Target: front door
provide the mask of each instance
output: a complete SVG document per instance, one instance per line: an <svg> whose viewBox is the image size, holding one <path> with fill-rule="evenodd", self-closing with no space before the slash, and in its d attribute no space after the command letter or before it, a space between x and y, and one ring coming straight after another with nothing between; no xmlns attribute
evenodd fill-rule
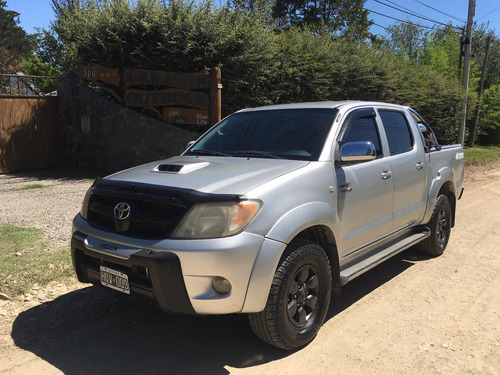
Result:
<svg viewBox="0 0 500 375"><path fill-rule="evenodd" d="M389 158L384 157L380 135L373 108L365 108L352 111L346 118L342 126L338 139L339 149L336 153L337 159L341 146L349 142L362 141L369 141L374 144L378 157L374 160L348 165L342 165L336 169L336 174L338 186L337 204L341 230L340 249L342 258L390 233L393 225L393 181L391 177L392 167Z"/></svg>

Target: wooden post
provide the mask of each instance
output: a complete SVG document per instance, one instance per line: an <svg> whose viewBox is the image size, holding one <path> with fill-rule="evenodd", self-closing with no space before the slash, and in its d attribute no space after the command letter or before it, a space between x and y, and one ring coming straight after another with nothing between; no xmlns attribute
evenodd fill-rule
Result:
<svg viewBox="0 0 500 375"><path fill-rule="evenodd" d="M221 69L218 67L213 67L210 72L210 125L214 125L221 120L221 92L222 88L221 77Z"/></svg>
<svg viewBox="0 0 500 375"><path fill-rule="evenodd" d="M465 43L465 51L464 60L463 77L462 75L464 90L465 92L463 98L463 109L462 118L459 127L459 132L457 142L463 146L464 144L465 131L467 116L467 103L468 97L469 79L471 52L472 32L473 20L475 9L475 0L469 0L468 16L466 32Z"/></svg>

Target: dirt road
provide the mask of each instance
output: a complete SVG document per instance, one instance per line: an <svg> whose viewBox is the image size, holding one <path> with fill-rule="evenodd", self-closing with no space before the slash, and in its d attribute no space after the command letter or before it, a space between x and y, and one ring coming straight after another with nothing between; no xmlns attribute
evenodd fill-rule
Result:
<svg viewBox="0 0 500 375"><path fill-rule="evenodd" d="M441 258L427 259L410 249L350 283L343 290L342 296L333 299L327 319L317 338L308 346L294 352L284 352L265 345L253 336L244 315L201 317L166 315L154 309L76 282L68 287L52 285L54 298L43 302L0 301L0 309L17 313L0 315L0 374L309 374L500 374L500 165L495 169L469 175L464 196L458 205L456 226L447 249Z"/></svg>

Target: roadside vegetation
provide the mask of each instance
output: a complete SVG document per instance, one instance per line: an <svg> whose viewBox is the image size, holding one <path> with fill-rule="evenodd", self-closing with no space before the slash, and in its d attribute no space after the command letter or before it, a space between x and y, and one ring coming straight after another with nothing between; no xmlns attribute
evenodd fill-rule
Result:
<svg viewBox="0 0 500 375"><path fill-rule="evenodd" d="M78 64L94 64L116 68L132 68L190 72L217 66L222 68L222 110L224 116L241 108L280 103L347 99L384 101L412 106L431 123L441 143L456 143L464 92L457 62L460 51L461 28L451 23L428 29L416 23L396 23L386 28L385 34L374 34L375 27L363 0L322 0L318 2L285 0L229 0L225 2L174 0L52 0L54 20L48 28L31 35L26 34L17 24L15 12L5 11L5 0L0 0L0 17L5 20L4 43L0 50L7 63L0 65L0 74L24 69L27 74L59 75L77 69ZM477 138L481 145L500 145L500 38L485 24L475 24L473 32L473 58L471 68L466 139L475 115L478 98L477 92L487 38L491 38Z"/></svg>
<svg viewBox="0 0 500 375"><path fill-rule="evenodd" d="M27 185L23 185L20 189L22 190L26 190L39 189L47 188L50 187L45 185L39 184L25 184Z"/></svg>
<svg viewBox="0 0 500 375"><path fill-rule="evenodd" d="M500 161L500 147L496 146L485 147L477 146L473 147L475 148L468 148L464 150L465 158L465 162L466 166L474 166L478 165L483 166L488 166Z"/></svg>
<svg viewBox="0 0 500 375"><path fill-rule="evenodd" d="M48 251L45 243L42 238L42 232L40 229L20 227L9 224L0 226L0 292L12 298L30 291L35 284L41 286L45 285L51 281L61 281L71 276L73 273L71 266L71 258L69 248L61 249L57 251Z"/></svg>

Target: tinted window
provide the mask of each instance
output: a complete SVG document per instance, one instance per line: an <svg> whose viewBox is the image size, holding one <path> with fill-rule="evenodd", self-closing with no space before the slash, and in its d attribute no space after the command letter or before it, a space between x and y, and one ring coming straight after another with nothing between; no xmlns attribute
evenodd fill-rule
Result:
<svg viewBox="0 0 500 375"><path fill-rule="evenodd" d="M376 151L378 157L382 156L382 153L380 143L380 139L377 127L375 120L373 116L369 116L358 118L356 118L354 113L354 117L349 118L346 120L346 124L342 134L341 139L340 145L350 142L364 141L368 141L372 142L375 147Z"/></svg>
<svg viewBox="0 0 500 375"><path fill-rule="evenodd" d="M401 112L389 111L378 111L382 120L386 134L389 146L390 154L394 155L406 152L411 150L413 146L413 141L405 115Z"/></svg>
<svg viewBox="0 0 500 375"><path fill-rule="evenodd" d="M200 154L207 151L219 152L231 156L278 157L287 159L310 160L318 160L328 134L335 118L337 110L327 109L290 109L286 110L269 110L242 112L231 115L209 131L187 154Z"/></svg>

